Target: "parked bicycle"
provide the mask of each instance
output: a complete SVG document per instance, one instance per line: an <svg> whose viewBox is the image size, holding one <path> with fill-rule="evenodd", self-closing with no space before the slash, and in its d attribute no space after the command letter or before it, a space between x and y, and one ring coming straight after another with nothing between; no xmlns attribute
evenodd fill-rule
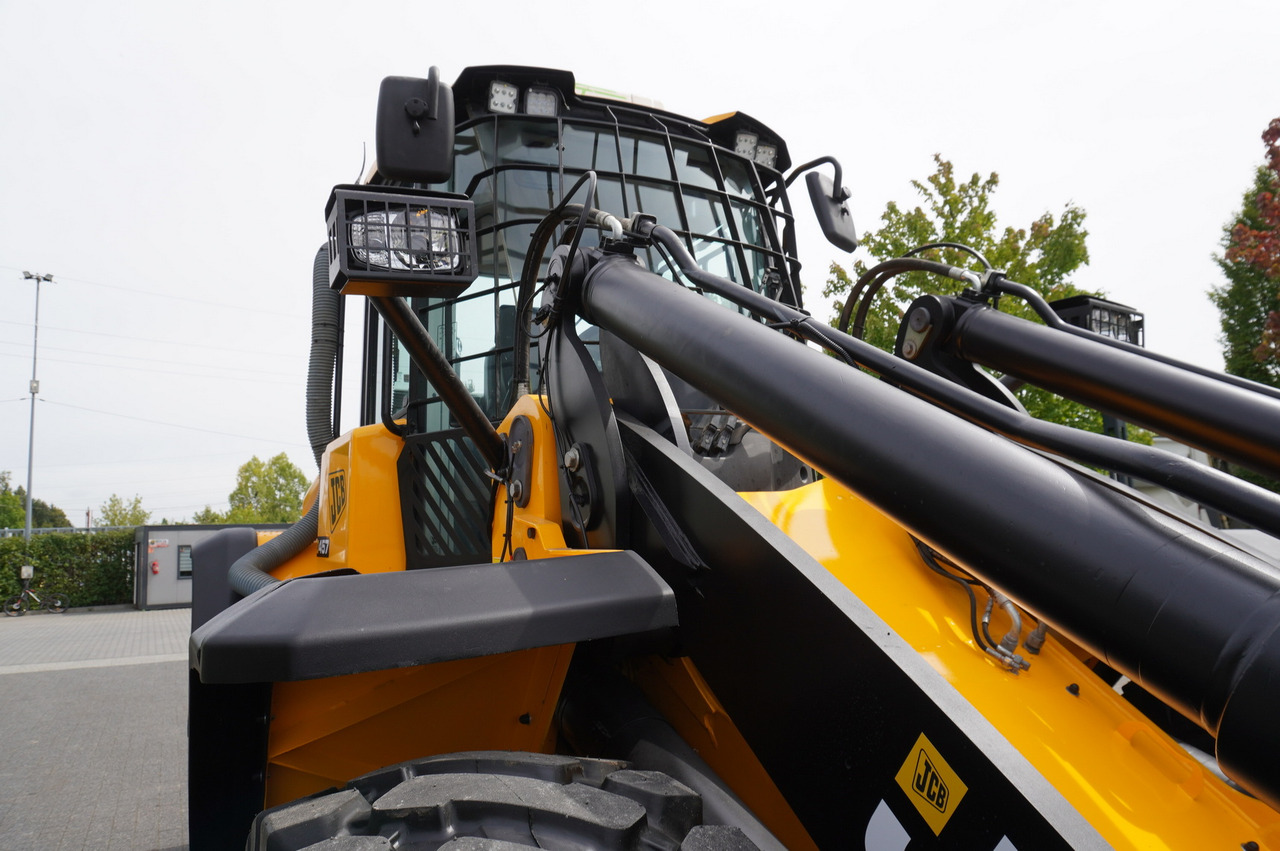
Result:
<svg viewBox="0 0 1280 851"><path fill-rule="evenodd" d="M43 608L55 613L61 613L66 610L68 603L66 595L58 593L51 593L42 598L30 589L30 584L34 573L33 566L25 565L20 568L20 577L23 583L22 592L7 599L4 604L4 613L8 616L22 616L28 608L33 610Z"/></svg>

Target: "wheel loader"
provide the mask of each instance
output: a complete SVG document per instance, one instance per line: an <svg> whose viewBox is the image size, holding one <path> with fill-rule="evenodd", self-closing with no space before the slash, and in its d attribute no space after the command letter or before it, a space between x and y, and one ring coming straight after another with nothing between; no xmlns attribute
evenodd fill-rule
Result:
<svg viewBox="0 0 1280 851"><path fill-rule="evenodd" d="M376 111L376 162L359 184L335 186L325 211L327 239L314 261L306 427L320 469L299 522L272 539L230 528L197 547L190 661L190 836L192 849L554 848L813 849L1280 848L1280 638L1280 497L1182 455L1030 418L1011 389L1030 383L1264 475L1280 476L1280 393L1144 349L1140 313L1100 299L1050 304L967 248L930 246L875 266L859 281L834 327L804 311L795 232L811 209L824 236L845 251L857 246L845 173L831 156L795 164L783 138L741 111L697 121L645 102L579 86L570 72L515 66L468 67L450 87L440 77L384 79ZM906 271L948 277L954 296L922 296L906 309L893 354L865 343L859 330L878 288ZM350 304L364 307L359 428L338 434L343 327ZM1174 511L1148 495L1155 490L1203 507L1210 523ZM1035 321L999 311L1000 300L1025 302Z"/></svg>

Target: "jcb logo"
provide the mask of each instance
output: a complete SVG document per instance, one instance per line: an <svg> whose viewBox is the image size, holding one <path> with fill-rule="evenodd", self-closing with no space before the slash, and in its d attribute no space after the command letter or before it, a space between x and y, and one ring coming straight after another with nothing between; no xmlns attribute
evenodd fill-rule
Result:
<svg viewBox="0 0 1280 851"><path fill-rule="evenodd" d="M338 470L330 473L328 483L328 496L329 524L330 530L336 529L347 502L347 497L345 483L345 470Z"/></svg>
<svg viewBox="0 0 1280 851"><path fill-rule="evenodd" d="M935 834L939 835L962 802L968 788L925 735L920 734L894 778Z"/></svg>
<svg viewBox="0 0 1280 851"><path fill-rule="evenodd" d="M923 749L918 752L917 762L912 787L913 791L939 811L945 813L949 800L948 788Z"/></svg>

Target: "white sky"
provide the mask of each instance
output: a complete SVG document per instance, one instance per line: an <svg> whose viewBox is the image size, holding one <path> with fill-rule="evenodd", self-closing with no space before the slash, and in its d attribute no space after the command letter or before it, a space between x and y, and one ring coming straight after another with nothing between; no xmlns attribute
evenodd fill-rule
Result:
<svg viewBox="0 0 1280 851"><path fill-rule="evenodd" d="M1092 263L1073 280L1146 312L1149 348L1220 369L1217 315L1204 293L1220 279L1210 257L1262 158L1261 131L1280 111L1275 37L1280 31L1280 2L1057 2L736 3L288 2L0 2L0 468L25 485L35 291L22 270L56 275L41 289L34 492L80 524L112 494L139 495L154 518L185 519L206 504L223 509L240 463L286 451L308 475L314 472L303 419L311 259L323 236L323 208L332 184L353 181L370 146L378 82L386 75L424 76L433 63L450 82L469 64L529 64L573 70L580 81L659 99L670 110L700 118L738 109L786 137L795 163L830 153L842 161L859 230L873 228L887 201L915 204L908 181L929 175L934 151L954 161L959 174L999 172L999 223L1020 226L1073 202L1086 210ZM807 230L801 252L814 311L827 264L841 256ZM359 371L355 345L347 374Z"/></svg>

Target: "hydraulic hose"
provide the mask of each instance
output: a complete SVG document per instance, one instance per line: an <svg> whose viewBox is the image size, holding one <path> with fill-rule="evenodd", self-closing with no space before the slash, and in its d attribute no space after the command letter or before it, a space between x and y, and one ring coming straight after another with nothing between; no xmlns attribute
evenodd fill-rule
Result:
<svg viewBox="0 0 1280 851"><path fill-rule="evenodd" d="M334 365L337 355L340 330L339 294L328 285L328 246L320 246L313 263L312 290L312 338L306 388L306 425L312 451L318 467L325 449L334 437L332 419ZM228 583L237 594L248 596L260 589L281 584L269 572L298 554L315 541L318 530L318 499L298 522L270 541L249 551L232 565L228 573Z"/></svg>
<svg viewBox="0 0 1280 851"><path fill-rule="evenodd" d="M406 347L416 366L423 371L492 469L501 470L506 466L507 454L504 441L458 378L447 360L402 298L371 297L370 301L396 336ZM327 248L317 254L313 268L313 341L308 379L307 406L308 431L318 463L332 435L330 421L332 377L338 327L336 303L319 294L321 275L327 290ZM243 597L280 583L269 572L296 555L315 540L318 530L318 499L300 520L279 536L243 556L232 565L228 577L231 587Z"/></svg>
<svg viewBox="0 0 1280 851"><path fill-rule="evenodd" d="M317 499L300 520L279 535L262 545L251 550L235 562L229 570L228 579L231 588L242 596L248 596L264 588L277 586L282 582L271 576L269 572L292 558L317 539L319 503Z"/></svg>
<svg viewBox="0 0 1280 851"><path fill-rule="evenodd" d="M513 400L527 392L529 385L529 328L534 291L542 259L557 227L564 221L581 217L584 210L582 205L568 204L542 218L535 230L526 253L518 288L512 384L513 384Z"/></svg>
<svg viewBox="0 0 1280 851"><path fill-rule="evenodd" d="M946 264L919 258L906 257L888 260L873 267L861 276L853 287L843 306L836 326L839 330L852 333L855 338L861 338L870 305L875 295L887 280L895 275L912 271L921 271L976 283L976 275L963 269ZM854 329L849 328L850 319L864 289L868 290L857 313Z"/></svg>

